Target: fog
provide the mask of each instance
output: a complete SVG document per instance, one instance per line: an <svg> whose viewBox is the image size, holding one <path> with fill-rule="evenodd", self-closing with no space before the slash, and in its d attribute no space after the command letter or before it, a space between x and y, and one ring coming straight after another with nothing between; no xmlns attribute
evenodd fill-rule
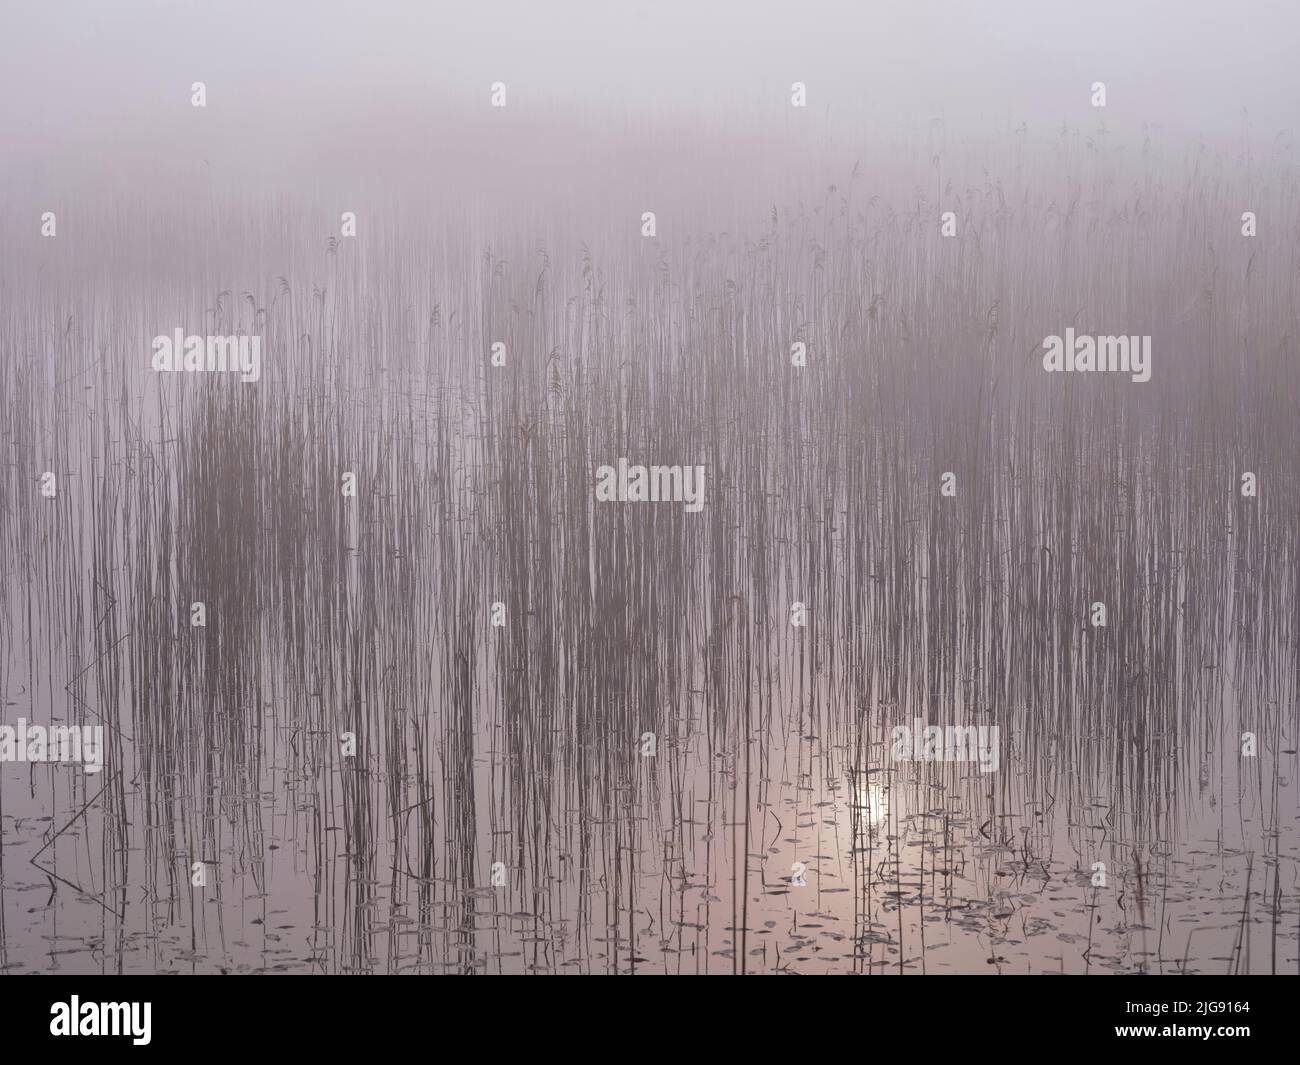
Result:
<svg viewBox="0 0 1300 1065"><path fill-rule="evenodd" d="M871 2L641 3L264 3L222 3L9 3L1 19L0 128L6 198L24 200L63 189L134 196L179 180L206 180L256 193L336 186L376 194L411 183L426 195L543 201L572 194L579 199L645 177L648 192L776 184L810 160L869 165L887 154L888 138L941 127L944 138L984 138L1024 126L1031 136L1080 127L1136 140L1147 133L1261 153L1290 147L1300 74L1291 51L1300 32L1300 8L1284 2L1042 3ZM508 108L489 108L489 86L507 85ZM1105 111L1088 105L1093 81L1108 86ZM790 86L807 84L807 109L790 108ZM190 107L190 85L205 82L208 107Z"/></svg>

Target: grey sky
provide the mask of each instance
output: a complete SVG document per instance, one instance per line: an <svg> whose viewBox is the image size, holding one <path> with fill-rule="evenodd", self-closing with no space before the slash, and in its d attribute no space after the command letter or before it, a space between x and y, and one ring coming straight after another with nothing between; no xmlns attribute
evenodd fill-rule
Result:
<svg viewBox="0 0 1300 1065"><path fill-rule="evenodd" d="M1026 120L1036 132L1102 121L1120 137L1155 122L1172 137L1202 137L1229 147L1240 140L1244 107L1256 145L1275 145L1279 131L1292 128L1300 95L1300 67L1291 51L1300 35L1300 5L1288 0L1186 0L1063 2L1055 0L864 0L860 2L674 0L428 3L363 0L90 3L5 0L0 13L0 180L16 191L71 180L138 188L192 159L227 179L240 172L298 182L337 179L373 188L374 172L472 174L509 165L525 153L540 182L609 167L650 127L666 145L680 131L728 158L771 166L792 123L803 122L799 136L854 140L877 130L925 130L924 123L942 114L949 134L1002 130ZM492 81L508 84L509 113L493 115L485 103ZM808 85L808 112L792 115L789 84L799 79ZM189 105L189 85L204 80L210 105L200 117ZM1104 113L1087 106L1092 81L1107 82L1108 106ZM516 137L507 148L488 122Z"/></svg>

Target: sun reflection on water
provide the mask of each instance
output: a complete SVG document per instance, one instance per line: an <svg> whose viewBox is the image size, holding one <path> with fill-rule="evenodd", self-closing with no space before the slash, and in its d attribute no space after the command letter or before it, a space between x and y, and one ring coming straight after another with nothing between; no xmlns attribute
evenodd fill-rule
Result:
<svg viewBox="0 0 1300 1065"><path fill-rule="evenodd" d="M853 808L862 820L862 824L873 833L887 822L889 811L889 789L882 773L879 770L856 774L853 790Z"/></svg>

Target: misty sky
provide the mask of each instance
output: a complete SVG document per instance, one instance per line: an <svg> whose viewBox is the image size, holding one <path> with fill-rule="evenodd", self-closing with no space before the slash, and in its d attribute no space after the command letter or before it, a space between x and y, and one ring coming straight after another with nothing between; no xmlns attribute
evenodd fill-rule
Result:
<svg viewBox="0 0 1300 1065"><path fill-rule="evenodd" d="M545 102L633 110L679 107L715 113L774 94L781 101L792 79L809 83L811 107L847 117L863 108L926 114L979 112L1056 121L1076 108L1082 82L1108 81L1111 110L1206 130L1233 123L1243 106L1260 127L1290 126L1300 97L1300 68L1293 51L1300 29L1300 5L1284 0L1224 4L1207 0L1072 0L850 2L661 0L638 2L496 0L479 3L311 0L194 2L121 0L109 6L72 0L6 0L0 10L0 131L76 135L94 124L121 130L148 129L192 80L205 79L222 106L246 121L283 116L309 102L328 107L427 102L434 109L479 99L494 79L513 86L519 106Z"/></svg>
<svg viewBox="0 0 1300 1065"><path fill-rule="evenodd" d="M1026 122L1034 133L1104 123L1117 137L1137 133L1149 122L1168 138L1198 138L1229 149L1242 144L1244 108L1256 152L1274 147L1295 122L1300 73L1292 51L1300 33L1300 5L1288 0L1152 0L1004 0L981 4L958 0L756 0L672 0L432 3L362 0L86 3L79 0L4 0L0 10L0 186L19 199L71 184L143 192L186 164L228 189L250 174L259 192L279 178L296 186L352 175L351 189L374 190L384 174L418 176L421 186L474 189L486 172L510 171L518 186L527 172L533 188L607 187L623 173L661 182L708 174L716 187L779 165L791 129L811 145L898 132L924 137L927 124L942 116L946 135L992 135ZM492 114L486 98L494 80L508 86L509 112ZM200 116L189 104L190 84L206 82L209 106ZM807 112L789 107L790 83L808 84ZM1088 106L1089 85L1107 83L1106 111ZM653 138L653 159L636 154Z"/></svg>

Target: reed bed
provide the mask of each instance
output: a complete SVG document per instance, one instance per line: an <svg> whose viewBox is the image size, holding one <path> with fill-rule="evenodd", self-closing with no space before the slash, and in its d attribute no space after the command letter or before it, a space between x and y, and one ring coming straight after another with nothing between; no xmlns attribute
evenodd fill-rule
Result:
<svg viewBox="0 0 1300 1065"><path fill-rule="evenodd" d="M0 967L119 971L307 970L332 972L1297 971L1296 685L1300 670L1297 185L1286 165L1148 156L1065 134L1038 146L1008 146L1001 170L882 196L868 167L729 230L583 232L552 216L533 227L455 224L405 204L376 204L357 239L330 236L328 203L264 206L234 198L101 213L59 240L0 250L0 599L5 605L0 677L7 717L105 726L109 757L98 777L51 766L0 766ZM149 338L173 330L263 336L262 380L149 371ZM1042 372L1041 339L1065 329L1153 336L1153 379ZM595 502L594 469L618 460L706 466L706 508ZM999 727L1001 769L890 760L890 729L916 718ZM1257 239L1239 236L1245 208L1269 222ZM958 211L958 237L940 236L938 215ZM1244 470L1258 476L1257 498L1238 492ZM42 472L58 474L57 497L40 495ZM1243 732L1258 735L1258 756L1241 757ZM808 366L791 366L792 343L807 344Z"/></svg>

